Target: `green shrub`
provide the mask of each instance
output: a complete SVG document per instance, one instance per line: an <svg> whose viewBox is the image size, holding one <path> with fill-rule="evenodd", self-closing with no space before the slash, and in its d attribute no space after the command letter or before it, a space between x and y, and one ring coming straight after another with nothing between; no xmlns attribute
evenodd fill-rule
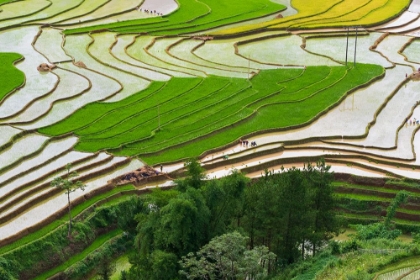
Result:
<svg viewBox="0 0 420 280"><path fill-rule="evenodd" d="M372 275L371 275L366 271L362 269L357 269L357 271L350 274L346 276L346 279L349 280L370 280L372 279Z"/></svg>
<svg viewBox="0 0 420 280"><path fill-rule="evenodd" d="M359 239L360 240L367 240L379 238L385 239L394 240L403 233L402 232L402 231L398 229L390 229L386 227L383 223L373 223L375 224L361 225L355 225L354 228L355 228L357 232L355 236L355 238Z"/></svg>

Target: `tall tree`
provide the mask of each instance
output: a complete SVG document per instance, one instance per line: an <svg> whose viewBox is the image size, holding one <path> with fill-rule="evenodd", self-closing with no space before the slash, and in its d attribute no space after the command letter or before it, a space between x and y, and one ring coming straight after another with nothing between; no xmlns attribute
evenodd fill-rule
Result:
<svg viewBox="0 0 420 280"><path fill-rule="evenodd" d="M332 185L333 175L330 171L331 166L327 166L324 159L320 159L315 166L309 163L305 166L304 171L309 179L311 189L313 194L312 205L311 207L313 215L312 226L312 231L310 239L312 244L312 254L315 255L317 249L321 246L324 241L331 239L334 234L338 234L340 228L340 224L335 211L336 201L334 195L334 189Z"/></svg>
<svg viewBox="0 0 420 280"><path fill-rule="evenodd" d="M309 234L309 230L308 226L313 215L310 206L310 201L311 195L306 178L301 170L294 167L279 175L282 180L279 193L281 201L280 210L280 214L282 217L282 223L281 234L282 238L281 247L281 256L286 263L289 264L295 262L299 255L299 251L298 246L304 244L305 241Z"/></svg>
<svg viewBox="0 0 420 280"><path fill-rule="evenodd" d="M224 233L227 231L227 227L236 219L236 227L240 226L240 219L242 215L242 208L244 192L246 186L249 180L242 174L237 171L233 171L232 174L219 180L212 180L206 183L206 185L202 188L206 203L211 213L209 228L209 232L210 238Z"/></svg>
<svg viewBox="0 0 420 280"><path fill-rule="evenodd" d="M72 172L70 171L72 167L71 164L67 164L65 168L67 172L66 176L64 179L60 177L55 177L51 183L51 186L57 188L64 190L68 200L68 214L69 218L68 231L68 236L70 239L71 235L72 216L71 213L71 204L70 193L74 192L79 189L84 190L86 186L80 181L75 181L71 179L79 176L77 172L73 171Z"/></svg>
<svg viewBox="0 0 420 280"><path fill-rule="evenodd" d="M181 191L185 191L188 187L192 187L196 189L198 189L202 187L204 183L204 180L206 176L204 172L204 168L201 166L200 162L196 159L192 158L192 159L187 160L185 164L184 164L187 170L187 176L185 179L176 181L177 185L177 189Z"/></svg>

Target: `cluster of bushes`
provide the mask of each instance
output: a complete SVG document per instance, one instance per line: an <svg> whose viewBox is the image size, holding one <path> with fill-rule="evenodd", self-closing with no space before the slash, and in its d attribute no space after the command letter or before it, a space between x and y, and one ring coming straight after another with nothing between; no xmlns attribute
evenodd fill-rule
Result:
<svg viewBox="0 0 420 280"><path fill-rule="evenodd" d="M8 272L5 277L0 279L31 279L40 274L62 263L71 257L80 253L102 235L116 228L123 228L129 229L136 226L133 222L134 213L138 211L139 203L139 197L135 196L123 201L118 204L98 208L91 214L83 220L73 223L72 237L68 239L67 226L61 226L46 235L31 242L16 248L0 256L0 271ZM87 272L93 269L100 260L103 257L125 251L125 245L130 244L131 238L120 238L106 246L98 256L82 264L76 265L64 273L63 279L74 279L81 278ZM69 278L64 276L69 274Z"/></svg>

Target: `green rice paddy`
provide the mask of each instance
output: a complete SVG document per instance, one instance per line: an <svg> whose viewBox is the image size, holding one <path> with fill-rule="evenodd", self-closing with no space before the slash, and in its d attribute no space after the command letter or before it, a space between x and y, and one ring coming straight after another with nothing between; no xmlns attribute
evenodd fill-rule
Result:
<svg viewBox="0 0 420 280"><path fill-rule="evenodd" d="M251 80L243 79L218 77L200 78L174 78L167 83L154 82L146 89L121 101L113 103L94 103L84 107L65 120L39 130L39 132L53 136L69 133L75 133L81 139L75 149L93 152L100 150L108 150L117 155L138 156L150 164L175 160L192 156L197 156L207 150L228 144L247 134L270 129L281 129L299 126L309 122L339 101L348 92L358 86L366 83L383 73L383 67L366 64L359 64L353 68L324 66L290 69L263 70Z"/></svg>
<svg viewBox="0 0 420 280"><path fill-rule="evenodd" d="M206 0L200 1L178 0L180 8L171 14L160 18L153 18L142 20L132 20L128 21L88 27L71 29L65 31L66 34L85 33L93 30L106 29L120 33L148 32L149 34L156 35L182 34L201 31L228 24L247 20L284 10L286 7L267 0L250 0L239 2L224 0Z"/></svg>
<svg viewBox="0 0 420 280"><path fill-rule="evenodd" d="M9 93L24 83L25 79L23 72L16 68L14 65L17 61L23 58L20 54L14 53L0 53L0 86L1 84L0 91L0 101Z"/></svg>

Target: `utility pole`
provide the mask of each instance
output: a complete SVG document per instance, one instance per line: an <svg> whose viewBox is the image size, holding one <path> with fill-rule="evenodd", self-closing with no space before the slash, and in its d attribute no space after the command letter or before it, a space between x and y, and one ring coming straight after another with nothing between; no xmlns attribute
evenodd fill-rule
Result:
<svg viewBox="0 0 420 280"><path fill-rule="evenodd" d="M346 50L346 55L345 64L347 67L348 53L348 49L349 35L349 28L347 28L347 35Z"/></svg>
<svg viewBox="0 0 420 280"><path fill-rule="evenodd" d="M356 67L356 57L357 43L358 28L357 26L356 29L356 35L355 42L354 57L354 67Z"/></svg>

